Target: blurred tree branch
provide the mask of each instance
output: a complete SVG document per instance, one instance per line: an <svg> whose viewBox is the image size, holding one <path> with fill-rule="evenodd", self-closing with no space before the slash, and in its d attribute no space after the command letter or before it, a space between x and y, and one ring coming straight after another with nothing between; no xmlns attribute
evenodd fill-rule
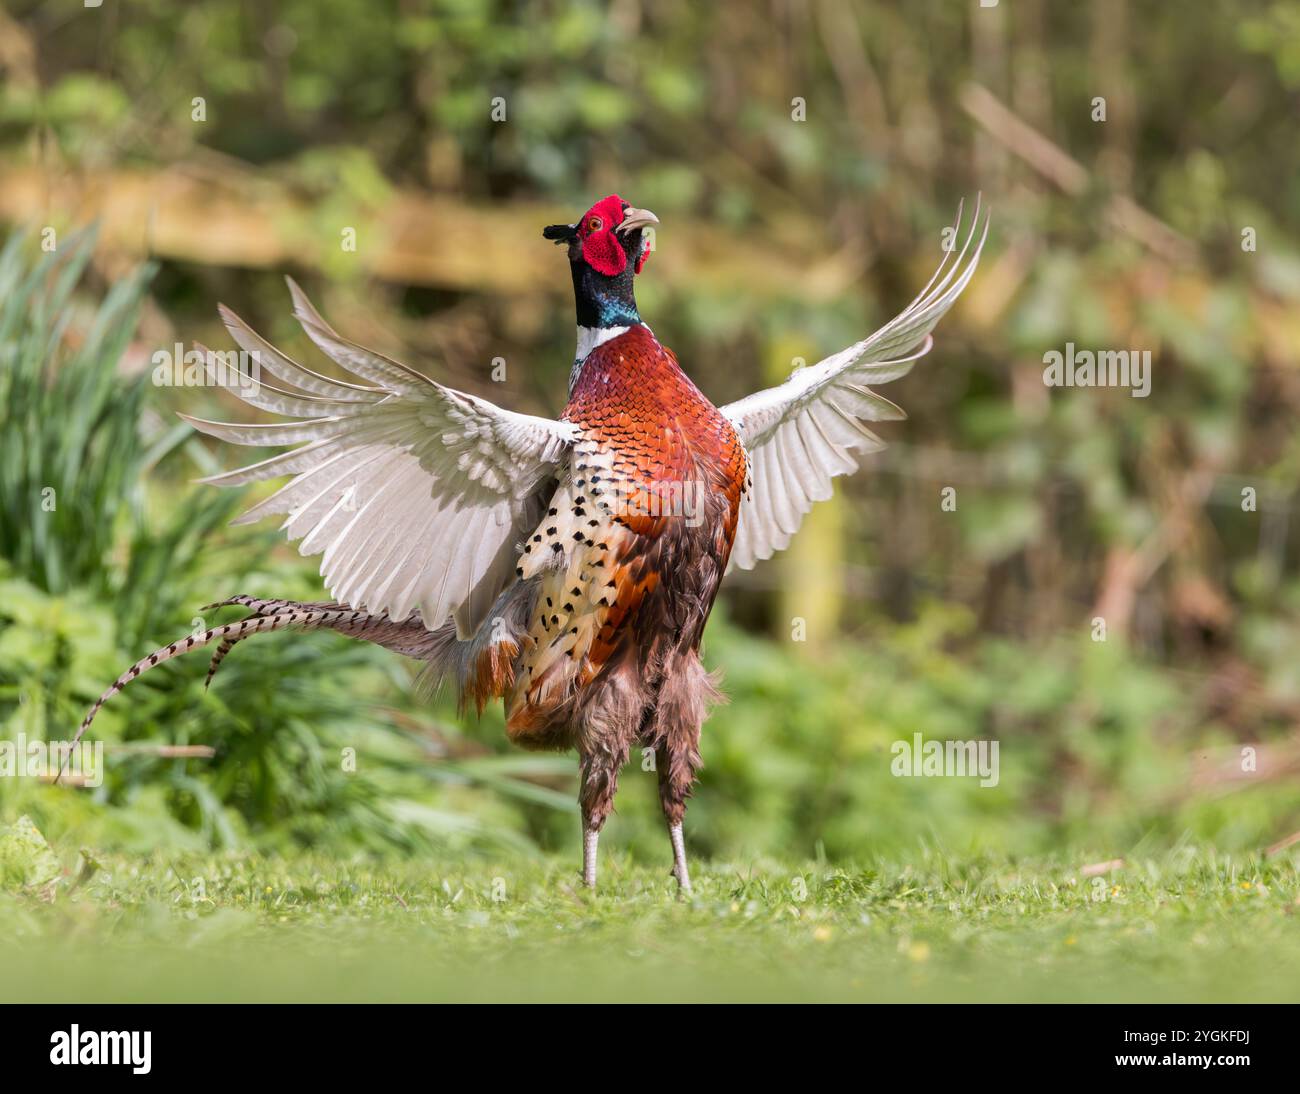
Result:
<svg viewBox="0 0 1300 1094"><path fill-rule="evenodd" d="M1092 184L1091 175L1086 168L1057 145L1017 116L984 87L973 83L966 86L961 95L962 106L996 141L1015 154L1051 183L1070 196L1080 197L1087 193ZM1115 194L1107 200L1107 217L1115 228L1127 234L1170 263L1180 266L1196 263L1197 255L1195 246L1177 231L1123 194Z"/></svg>
<svg viewBox="0 0 1300 1094"><path fill-rule="evenodd" d="M555 256L541 238L540 226L571 215L572 211L538 203L513 202L504 206L480 207L460 199L401 189L379 210L358 209L337 223L324 223L313 204L278 182L242 169L228 156L213 164L193 163L151 170L118 169L106 175L55 174L32 167L0 168L0 218L17 223L46 223L56 208L61 223L100 221L102 246L136 256L149 255L201 264L264 268L336 266L342 228L355 226L358 236L356 256L360 271L396 283L505 294L537 292L539 284L567 294L567 283L555 279ZM812 220L788 236L806 238L810 245L796 252L788 241L776 246L701 220L674 218L661 230L673 245L656 252L656 267L666 282L714 292L739 291L758 297L814 303L835 299L862 271L856 257L841 250L828 258L814 246L819 234Z"/></svg>

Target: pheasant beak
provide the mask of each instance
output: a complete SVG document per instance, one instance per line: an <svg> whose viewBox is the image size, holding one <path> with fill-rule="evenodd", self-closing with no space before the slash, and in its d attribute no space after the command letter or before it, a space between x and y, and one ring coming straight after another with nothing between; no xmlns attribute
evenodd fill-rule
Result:
<svg viewBox="0 0 1300 1094"><path fill-rule="evenodd" d="M622 222L616 226L615 231L620 234L625 234L633 230L659 224L659 218L652 212L647 209L642 209L630 207L625 210Z"/></svg>

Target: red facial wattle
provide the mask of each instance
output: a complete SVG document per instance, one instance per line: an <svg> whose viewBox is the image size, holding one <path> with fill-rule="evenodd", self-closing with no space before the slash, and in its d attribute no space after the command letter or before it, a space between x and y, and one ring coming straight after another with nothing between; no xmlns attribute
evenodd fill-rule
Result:
<svg viewBox="0 0 1300 1094"><path fill-rule="evenodd" d="M622 222L624 202L616 195L611 195L590 208L579 223L579 232L582 239L582 254L585 262L602 275L613 277L622 273L626 266L627 258L622 246L615 236L614 229ZM637 271L644 262L644 257L638 261Z"/></svg>
<svg viewBox="0 0 1300 1094"><path fill-rule="evenodd" d="M612 277L619 275L626 268L627 259L622 247L616 239L611 229L604 229L590 234L583 244L583 257L588 264L599 273Z"/></svg>

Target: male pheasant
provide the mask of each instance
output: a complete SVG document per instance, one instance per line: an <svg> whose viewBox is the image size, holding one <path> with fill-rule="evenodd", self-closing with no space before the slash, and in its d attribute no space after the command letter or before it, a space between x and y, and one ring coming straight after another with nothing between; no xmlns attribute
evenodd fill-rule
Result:
<svg viewBox="0 0 1300 1094"><path fill-rule="evenodd" d="M144 670L192 649L215 644L209 678L237 641L285 627L334 629L428 663L434 676L454 679L463 706L503 699L510 740L529 749L576 749L580 759L584 883L595 885L597 837L612 808L618 774L634 747L653 751L678 884L691 889L681 822L701 762L700 729L716 690L698 655L702 633L727 567L749 568L786 546L813 502L831 496L831 478L857 469L856 453L875 451L882 443L862 422L901 418L903 411L865 386L902 377L931 347L930 332L973 276L988 228L977 210L960 250L950 246L932 280L904 311L878 332L773 387L718 409L708 400L639 316L632 285L649 257L655 215L609 195L572 224L549 226L542 234L568 251L579 331L567 406L557 421L514 413L438 383L333 331L290 280L296 316L317 346L357 380L329 379L279 353L224 306L221 314L234 340L282 387L217 368L205 350L211 378L254 407L296 419L287 423L242 425L187 418L199 431L250 446L297 445L292 450L205 481L231 486L291 474L290 482L238 519L242 523L279 513L303 555L323 554L321 573L336 602L302 603L237 596L221 603L248 609L246 618L170 644L134 665L96 702L78 732L78 740L102 704Z"/></svg>

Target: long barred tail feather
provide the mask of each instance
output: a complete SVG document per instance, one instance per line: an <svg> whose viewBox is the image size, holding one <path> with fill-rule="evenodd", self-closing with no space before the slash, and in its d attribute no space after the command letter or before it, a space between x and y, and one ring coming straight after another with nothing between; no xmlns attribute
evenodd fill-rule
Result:
<svg viewBox="0 0 1300 1094"><path fill-rule="evenodd" d="M210 661L209 668L204 683L204 690L207 691L223 660L234 647L237 640L227 638L222 641L214 652Z"/></svg>
<svg viewBox="0 0 1300 1094"><path fill-rule="evenodd" d="M228 606L239 606L247 608L256 616L263 616L274 612L293 608L304 609L321 609L333 606L326 602L310 604L300 604L286 599L260 599L241 594L202 607L201 611L209 611ZM218 646L211 658L207 675L204 682L204 691L208 690L213 679L221 664L240 639L236 638L225 638Z"/></svg>
<svg viewBox="0 0 1300 1094"><path fill-rule="evenodd" d="M311 604L306 604L284 599L263 599L241 594L203 606L202 611L210 611L229 606L238 606L246 608L257 615L264 615L272 612L295 608L343 607L343 605L335 605L324 602Z"/></svg>
<svg viewBox="0 0 1300 1094"><path fill-rule="evenodd" d="M454 639L454 627L448 625L436 631L428 631L417 617L398 623L383 614L375 615L335 603L308 603L235 597L210 607L237 605L252 609L254 613L241 620L206 630L163 647L132 665L94 704L82 722L66 755L55 782L61 778L75 748L104 704L144 672L182 654L218 643L209 672L208 681L224 657L236 643L254 635L291 627L306 629L328 628L349 636L371 641L413 658L424 660L452 645L443 632L450 630Z"/></svg>
<svg viewBox="0 0 1300 1094"><path fill-rule="evenodd" d="M238 595L204 607L205 611L228 606L243 607L252 613L244 618L177 641L136 662L95 702L82 722L55 781L62 777L73 751L104 704L144 672L179 655L216 644L205 682L205 689L234 645L256 634L288 628L333 630L346 636L369 641L426 664L425 682L455 680L462 706L472 700L480 712L488 698L502 695L514 684L514 658L525 638L526 625L536 591L534 581L516 582L503 591L477 632L468 639L459 639L454 621L430 631L417 615L400 622L334 602L303 603Z"/></svg>

